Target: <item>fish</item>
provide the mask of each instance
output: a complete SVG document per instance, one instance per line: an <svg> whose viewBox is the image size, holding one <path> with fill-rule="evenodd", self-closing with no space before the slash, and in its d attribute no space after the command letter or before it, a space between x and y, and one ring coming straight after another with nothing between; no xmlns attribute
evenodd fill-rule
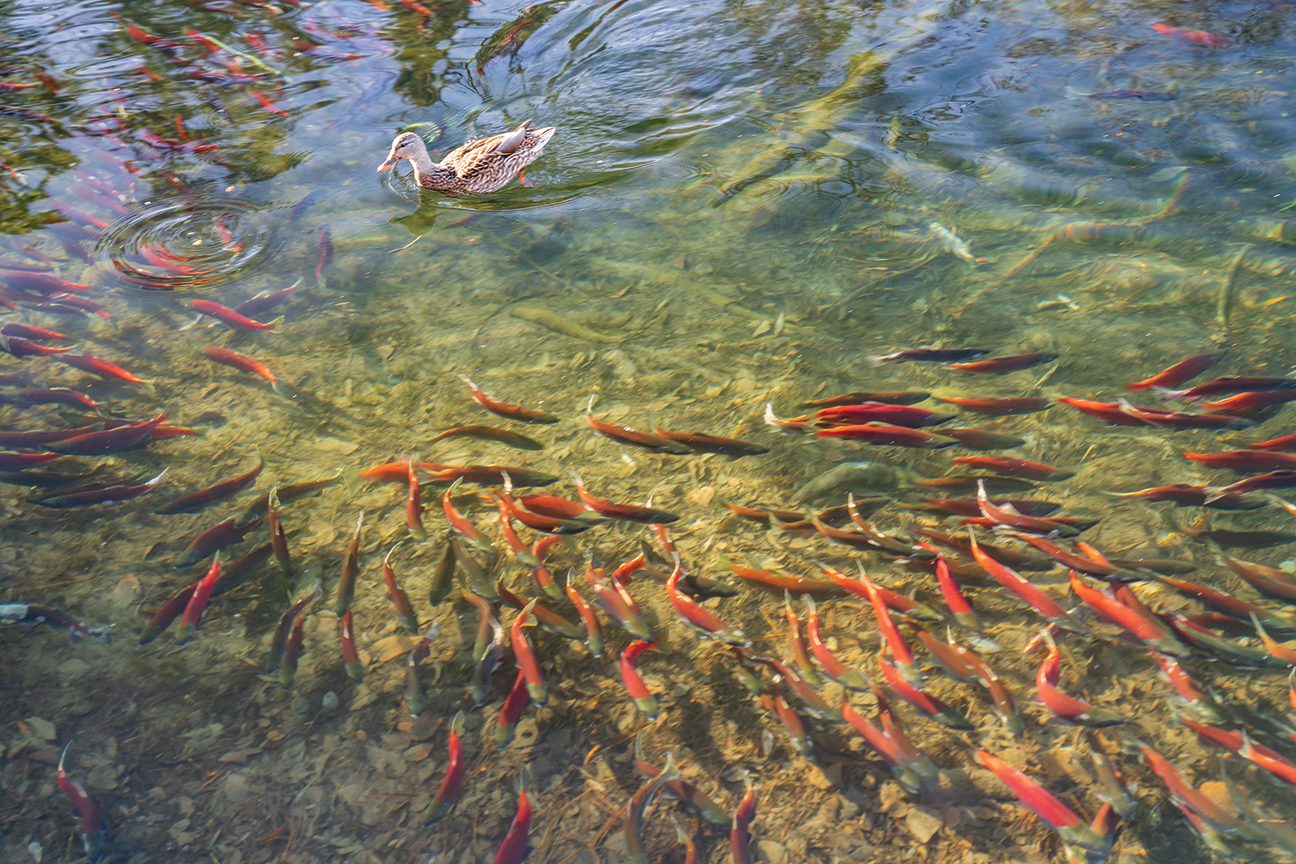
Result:
<svg viewBox="0 0 1296 864"><path fill-rule="evenodd" d="M1200 453L1186 450L1183 454L1186 459L1204 464L1209 467L1226 469L1241 473L1261 471L1296 470L1296 454L1247 448L1219 453Z"/></svg>
<svg viewBox="0 0 1296 864"><path fill-rule="evenodd" d="M1029 516L1018 512L1010 505L998 505L992 501L986 491L984 483L979 483L977 497L978 507L982 516L994 525L1007 526L1029 533L1044 534L1076 534L1081 530L1073 521L1069 521L1064 517L1041 517Z"/></svg>
<svg viewBox="0 0 1296 864"><path fill-rule="evenodd" d="M1225 47L1232 44L1231 38L1227 36L1199 30L1194 30L1173 26L1160 21L1151 25L1152 29L1159 34L1173 38L1184 43L1207 47Z"/></svg>
<svg viewBox="0 0 1296 864"><path fill-rule="evenodd" d="M533 599L518 614L510 627L510 639L516 662L525 680L529 698L538 705L544 705L547 700L548 691L542 670L529 640L522 629L532 615L538 600Z"/></svg>
<svg viewBox="0 0 1296 864"><path fill-rule="evenodd" d="M650 722L658 718L660 710L658 701L645 684L638 670L638 659L644 652L653 648L655 643L651 641L636 640L623 649L620 659L620 668L623 684L634 705Z"/></svg>
<svg viewBox="0 0 1296 864"><path fill-rule="evenodd" d="M988 470L997 473L1039 481L1057 481L1073 477L1075 472L1058 468L1052 465L1036 461L979 456L954 457L953 464L970 468Z"/></svg>
<svg viewBox="0 0 1296 864"><path fill-rule="evenodd" d="M697 432L675 432L655 426L652 433L670 442L682 445L694 452L721 455L732 458L769 453L769 448L759 444L738 439Z"/></svg>
<svg viewBox="0 0 1296 864"><path fill-rule="evenodd" d="M86 432L44 443L45 449L65 455L103 455L121 452L144 446L154 439L157 429L167 418L167 414L159 414L151 420L126 424L103 430Z"/></svg>
<svg viewBox="0 0 1296 864"><path fill-rule="evenodd" d="M169 471L165 470L150 479L137 483L114 481L84 484L61 485L44 494L34 496L27 499L38 506L54 509L64 509L105 504L118 504L151 493L161 482Z"/></svg>
<svg viewBox="0 0 1296 864"><path fill-rule="evenodd" d="M688 624L705 636L715 638L732 646L745 647L751 643L739 628L729 626L719 616L679 590L679 583L683 573L682 563L676 556L673 570L666 584L667 596L677 614Z"/></svg>
<svg viewBox="0 0 1296 864"><path fill-rule="evenodd" d="M937 400L971 412L991 416L1003 416L1033 413L1045 410L1050 406L1050 401L1042 397L990 397L972 398L935 396Z"/></svg>
<svg viewBox="0 0 1296 864"><path fill-rule="evenodd" d="M430 827L449 813L457 801L461 791L466 769L462 756L460 738L463 733L465 720L463 712L459 711L452 720L448 734L446 767L444 775L432 803L432 812L424 827Z"/></svg>
<svg viewBox="0 0 1296 864"><path fill-rule="evenodd" d="M805 577L786 575L737 565L730 563L729 568L732 573L747 582L777 593L805 594L823 596L839 594L841 590L831 581L810 579Z"/></svg>
<svg viewBox="0 0 1296 864"><path fill-rule="evenodd" d="M1291 434L1249 445L1247 449L1260 450L1268 450L1286 453L1296 453L1296 434Z"/></svg>
<svg viewBox="0 0 1296 864"><path fill-rule="evenodd" d="M420 541L427 540L427 531L422 522L423 507L421 500L421 486L412 455L407 461L407 487L405 505L405 520L407 529L413 538Z"/></svg>
<svg viewBox="0 0 1296 864"><path fill-rule="evenodd" d="M733 864L755 864L751 846L751 824L756 817L757 800L754 787L748 783L732 818L730 834L730 847Z"/></svg>
<svg viewBox="0 0 1296 864"><path fill-rule="evenodd" d="M274 309L294 295L301 287L303 281L300 277L288 287L272 291L261 291L233 307L234 311L245 316L255 316Z"/></svg>
<svg viewBox="0 0 1296 864"><path fill-rule="evenodd" d="M456 466L433 463L419 463L418 467L429 472L435 481L451 483L459 479L466 483L475 483L489 485L503 484L505 475L510 478L513 485L519 487L534 487L548 485L556 481L558 476L517 466L483 465L472 465Z"/></svg>
<svg viewBox="0 0 1296 864"><path fill-rule="evenodd" d="M396 610L398 620L404 630L409 634L414 635L420 632L418 619L407 594L397 583L395 572L391 562L392 556L401 545L402 541L393 545L382 561L382 574L389 598Z"/></svg>
<svg viewBox="0 0 1296 864"><path fill-rule="evenodd" d="M357 683L364 678L364 668L355 645L353 629L353 611L350 607L339 616L339 637L344 666L349 676Z"/></svg>
<svg viewBox="0 0 1296 864"><path fill-rule="evenodd" d="M942 597L955 620L960 625L977 632L981 630L980 619L970 601L964 594L959 584L953 575L945 556L939 553L934 546L920 542L921 546L934 554L934 571Z"/></svg>
<svg viewBox="0 0 1296 864"><path fill-rule="evenodd" d="M984 551L978 543L975 534L969 530L970 550L976 563L997 581L1003 587L1028 604L1049 621L1067 624L1068 629L1073 629L1082 634L1086 632L1059 604L1037 587L1011 568L997 561Z"/></svg>
<svg viewBox="0 0 1296 864"><path fill-rule="evenodd" d="M924 496L919 505L909 505L912 509L944 514L973 517L981 514L977 497L928 497ZM1036 499L1015 498L1011 499L996 499L993 503L999 506L1011 506L1020 513L1032 516L1048 516L1060 509L1061 505L1056 502Z"/></svg>
<svg viewBox="0 0 1296 864"><path fill-rule="evenodd" d="M191 301L190 305L201 314L213 317L232 328L246 332L257 332L274 331L284 322L281 317L269 322L261 322L248 317L227 306L211 301L203 299L196 299Z"/></svg>
<svg viewBox="0 0 1296 864"><path fill-rule="evenodd" d="M872 587L888 609L917 620L938 621L943 620L942 616L930 607L907 596L873 583ZM866 600L872 601L872 595L862 579L852 579L841 572L821 562L816 562L822 572L845 591Z"/></svg>
<svg viewBox="0 0 1296 864"><path fill-rule="evenodd" d="M507 747L513 737L515 729L525 709L530 702L530 698L523 673L519 670L512 686L501 707L495 735L497 747L502 750Z"/></svg>
<svg viewBox="0 0 1296 864"><path fill-rule="evenodd" d="M565 587L566 595L584 624L586 632L585 644L591 655L596 658L601 658L604 652L603 641L600 622L589 604L572 583L572 578L570 572Z"/></svg>
<svg viewBox="0 0 1296 864"><path fill-rule="evenodd" d="M78 817L83 850L89 864L96 864L101 861L105 850L106 834L106 825L99 807L81 784L70 777L66 770L66 758L72 744L70 740L61 753L56 770L56 784L70 802Z"/></svg>
<svg viewBox="0 0 1296 864"><path fill-rule="evenodd" d="M287 534L283 526L279 510L281 504L278 493L278 487L273 487L268 495L266 514L268 531L270 535L270 544L273 555L283 574L287 576L293 575L294 567L287 542Z"/></svg>
<svg viewBox="0 0 1296 864"><path fill-rule="evenodd" d="M691 448L654 433L646 432L600 420L594 416L592 410L595 399L592 395L587 406L586 419L587 425L595 432L620 443L638 447L654 452L676 455L688 455L693 452Z"/></svg>
<svg viewBox="0 0 1296 864"><path fill-rule="evenodd" d="M559 418L552 414L535 409L526 408L521 406L495 399L485 393L467 377L459 376L468 388L473 399L488 410L500 416L524 422L543 424L557 423Z"/></svg>
<svg viewBox="0 0 1296 864"><path fill-rule="evenodd" d="M18 405L41 405L56 404L76 408L84 408L97 414L104 414L103 407L87 394L70 388L55 387L53 388L26 388L10 394L0 394L0 402Z"/></svg>
<svg viewBox="0 0 1296 864"><path fill-rule="evenodd" d="M355 585L359 570L358 558L362 537L364 515L362 511L358 516L352 536L347 546L342 559L339 576L335 592L335 601L334 612L341 617L350 609L354 596Z"/></svg>
<svg viewBox="0 0 1296 864"><path fill-rule="evenodd" d="M1004 533L1036 548L1064 566L1107 581L1120 581L1125 578L1126 569L1116 565L1104 556L1096 556L1092 557L1071 552L1043 537L1029 533L1010 530Z"/></svg>
<svg viewBox="0 0 1296 864"><path fill-rule="evenodd" d="M644 619L641 611L624 585L614 580L609 583L601 569L594 567L591 562L586 569L587 580L594 593L596 603L617 621L619 625L631 635L646 641L653 640L652 631Z"/></svg>
<svg viewBox="0 0 1296 864"><path fill-rule="evenodd" d="M757 701L778 720L787 733L795 751L807 758L813 757L813 746L801 717L792 707L780 692L768 691L760 694Z"/></svg>
<svg viewBox="0 0 1296 864"><path fill-rule="evenodd" d="M65 612L48 606L23 603L0 603L0 623L5 622L27 624L44 623L65 629L74 637L95 637L107 640L111 628L87 626Z"/></svg>
<svg viewBox="0 0 1296 864"><path fill-rule="evenodd" d="M432 645L440 634L440 624L435 624L418 640L407 656L406 665L406 695L407 709L411 717L416 718L420 716L426 706L426 698L418 674L418 666L430 653Z"/></svg>
<svg viewBox="0 0 1296 864"><path fill-rule="evenodd" d="M330 476L313 480L275 485L272 490L278 499L280 503L287 503L310 494L315 493L337 482L341 477L342 472L340 471ZM260 496L242 512L242 520L252 520L268 512L270 492Z"/></svg>
<svg viewBox="0 0 1296 864"><path fill-rule="evenodd" d="M1277 778L1289 784L1296 785L1296 765L1272 749L1254 743L1246 731L1227 730L1200 723L1186 716L1180 718L1182 723L1194 731L1201 737L1236 754L1273 774Z"/></svg>
<svg viewBox="0 0 1296 864"><path fill-rule="evenodd" d="M219 555L213 557L212 563L206 574L196 582L180 617L180 623L176 632L176 644L184 644L192 637L212 596L221 572Z"/></svg>
<svg viewBox="0 0 1296 864"><path fill-rule="evenodd" d="M18 337L30 340L61 341L69 339L66 334L46 328L15 322L11 322L0 326L0 336Z"/></svg>
<svg viewBox="0 0 1296 864"><path fill-rule="evenodd" d="M869 745L883 760L900 786L912 794L919 794L925 786L925 779L920 773L920 758L912 751L858 712L844 697L839 708L843 718ZM936 773L932 765L932 774Z"/></svg>
<svg viewBox="0 0 1296 864"><path fill-rule="evenodd" d="M258 464L246 472L217 482L207 487L179 497L154 510L157 514L168 515L199 512L207 507L232 497L255 482L264 466L264 460L258 456Z"/></svg>
<svg viewBox="0 0 1296 864"><path fill-rule="evenodd" d="M1280 390L1247 391L1219 399L1201 402L1201 406L1209 411L1227 415L1256 416L1268 409L1296 400L1296 391L1284 389ZM1240 425L1234 428L1246 428Z"/></svg>
<svg viewBox="0 0 1296 864"><path fill-rule="evenodd" d="M183 556L172 565L177 570L184 570L227 547L240 543L249 533L263 522L265 517L253 519L249 522L238 522L237 517L230 517L219 522L199 534L185 547Z"/></svg>
<svg viewBox="0 0 1296 864"><path fill-rule="evenodd" d="M820 429L814 434L821 438L838 438L864 442L870 444L882 446L902 446L920 448L940 448L952 446L957 442L953 439L925 431L887 423L871 422L870 423L838 426Z"/></svg>
<svg viewBox="0 0 1296 864"><path fill-rule="evenodd" d="M1296 666L1296 642L1282 643L1273 638L1263 625L1258 616L1253 613L1250 617L1253 625L1265 648L1275 659L1292 666Z"/></svg>
<svg viewBox="0 0 1296 864"><path fill-rule="evenodd" d="M611 500L592 495L585 487L580 475L574 475L574 483L581 501L591 510L606 518L648 524L663 524L678 521L679 515L648 506L644 506L627 503L618 503Z"/></svg>
<svg viewBox="0 0 1296 864"><path fill-rule="evenodd" d="M980 429L963 427L955 428L944 427L941 431L942 436L955 440L960 445L968 449L980 451L990 451L1012 449L1023 446L1028 443L1026 439L1015 435Z"/></svg>
<svg viewBox="0 0 1296 864"><path fill-rule="evenodd" d="M699 854L696 843L691 835L686 832L672 814L671 819L676 831L677 840L684 849L683 864L698 864L699 860Z"/></svg>
<svg viewBox="0 0 1296 864"><path fill-rule="evenodd" d="M1271 567L1222 555L1224 562L1232 572L1260 593L1273 598L1291 603L1296 603L1296 575Z"/></svg>
<svg viewBox="0 0 1296 864"><path fill-rule="evenodd" d="M943 363L962 362L972 360L990 353L987 349L973 348L949 349L927 348L901 350L873 358L875 362L881 363L896 362L916 362Z"/></svg>
<svg viewBox="0 0 1296 864"><path fill-rule="evenodd" d="M259 376L268 382L277 393L279 386L278 379L272 370L262 361L232 350L212 345L204 346L203 352L205 356L214 361L238 370Z"/></svg>
<svg viewBox="0 0 1296 864"><path fill-rule="evenodd" d="M6 336L0 335L0 350L18 359L66 354L71 348L64 346L52 346L16 336Z"/></svg>
<svg viewBox="0 0 1296 864"><path fill-rule="evenodd" d="M1186 528L1185 533L1213 542L1223 547L1242 548L1259 548L1296 542L1296 533L1283 531L1259 530L1239 530L1223 528L1205 529Z"/></svg>
<svg viewBox="0 0 1296 864"><path fill-rule="evenodd" d="M1183 776L1177 767L1156 750L1148 745L1140 743L1138 747L1147 765L1166 787L1173 802L1182 809L1193 812L1214 830L1230 833L1239 829L1241 825L1237 812L1222 805L1192 786Z"/></svg>
<svg viewBox="0 0 1296 864"><path fill-rule="evenodd" d="M1048 627L1041 634L1048 651L1036 674L1036 691L1040 701L1054 716L1066 722L1095 727L1113 726L1128 722L1128 718L1109 709L1097 708L1085 700L1064 693L1057 687L1060 677L1061 662L1059 649Z"/></svg>
<svg viewBox="0 0 1296 864"><path fill-rule="evenodd" d="M493 864L522 864L530 849L529 834L532 816L532 807L526 791L525 773L519 783L517 805L517 811L506 835L493 860Z"/></svg>
<svg viewBox="0 0 1296 864"><path fill-rule="evenodd" d="M859 581L863 586L871 605L878 628L884 643L902 678L913 688L917 689L922 687L922 676L911 651L891 617L889 608L875 584L859 565Z"/></svg>
<svg viewBox="0 0 1296 864"><path fill-rule="evenodd" d="M1178 362L1148 378L1125 385L1127 390L1168 389L1176 387L1199 375L1215 363L1223 355L1216 353L1204 353L1191 356Z"/></svg>
<svg viewBox="0 0 1296 864"><path fill-rule="evenodd" d="M934 221L929 224L928 228L941 247L956 257L970 263L979 263L985 259L977 259L971 252L966 242L961 239L950 229Z"/></svg>
<svg viewBox="0 0 1296 864"><path fill-rule="evenodd" d="M853 690L867 692L871 685L867 677L860 671L849 667L835 654L822 637L816 607L812 597L807 596L803 598L807 616L807 634L811 651L815 659L826 676L841 686Z"/></svg>
<svg viewBox="0 0 1296 864"><path fill-rule="evenodd" d="M1296 379L1283 377L1263 376L1224 376L1181 391L1163 391L1161 395L1168 399L1197 400L1209 396L1216 396L1254 391L1277 390L1289 390L1296 389Z"/></svg>
<svg viewBox="0 0 1296 864"><path fill-rule="evenodd" d="M702 819L714 825L725 826L730 824L730 815L718 805L704 792L695 785L677 775L665 781L662 789L663 793L682 801L695 811ZM649 778L660 777L665 767L654 765L644 756L642 745L642 734L636 734L634 740L634 759L637 770Z"/></svg>
<svg viewBox="0 0 1296 864"><path fill-rule="evenodd" d="M1029 368L1058 359L1058 355L1044 352L1031 353L950 363L949 368L965 373L976 374L1004 374Z"/></svg>
<svg viewBox="0 0 1296 864"><path fill-rule="evenodd" d="M1218 490L1211 487L1182 484L1173 484L1165 486L1153 487L1126 493L1107 493L1114 497L1135 498L1155 502L1173 503L1177 507L1199 506L1225 510L1250 510L1259 509L1265 506L1265 502L1236 494L1220 494Z"/></svg>
<svg viewBox="0 0 1296 864"><path fill-rule="evenodd" d="M1145 421L1127 413L1121 404L1113 402L1107 402L1069 397L1062 397L1056 400L1061 404L1065 404L1104 421L1107 425L1120 426L1141 426L1148 425Z"/></svg>
<svg viewBox="0 0 1296 864"><path fill-rule="evenodd" d="M535 451L543 450L545 445L531 438L516 432L498 427L478 425L466 425L453 427L439 433L430 439L429 443L434 443L451 438L462 437L468 437L494 441L516 449Z"/></svg>
<svg viewBox="0 0 1296 864"><path fill-rule="evenodd" d="M458 478L442 495L442 509L453 531L459 535L468 543L484 551L494 553L494 548L481 533L455 506L452 499L454 494L462 480Z"/></svg>
<svg viewBox="0 0 1296 864"><path fill-rule="evenodd" d="M1143 101L1173 101L1178 98L1175 94L1164 91L1154 91L1138 89L1116 89L1118 90L1105 91L1087 94L1087 98L1104 101L1111 100L1122 100L1133 99Z"/></svg>
<svg viewBox="0 0 1296 864"><path fill-rule="evenodd" d="M875 402L897 405L912 405L926 400L931 394L925 391L901 390L897 391L857 391L801 402L801 408L827 407Z"/></svg>
<svg viewBox="0 0 1296 864"><path fill-rule="evenodd" d="M866 402L857 404L820 408L815 413L814 418L817 425L857 425L862 423L879 422L914 428L939 425L953 420L953 415L941 415L929 410L913 406L896 405L878 402Z"/></svg>
<svg viewBox="0 0 1296 864"><path fill-rule="evenodd" d="M428 602L433 606L439 605L448 595L453 585L456 562L454 545L450 541L451 534L447 533L442 542L443 550L441 555L433 569L429 584Z"/></svg>
<svg viewBox="0 0 1296 864"><path fill-rule="evenodd" d="M1074 847L1083 854L1086 861L1095 862L1105 861L1111 848L1107 839L1097 834L1084 820L1044 787L1026 775L985 750L977 750L973 758L990 771L1013 792L1022 806L1034 813L1048 826L1056 832L1069 847Z"/></svg>
<svg viewBox="0 0 1296 864"><path fill-rule="evenodd" d="M291 604L281 617L272 638L266 666L267 673L273 673L280 670L284 660L287 659L288 646L292 638L292 633L300 627L299 622L303 622L308 608L323 594L317 583L312 592ZM291 673L287 680L291 681Z"/></svg>

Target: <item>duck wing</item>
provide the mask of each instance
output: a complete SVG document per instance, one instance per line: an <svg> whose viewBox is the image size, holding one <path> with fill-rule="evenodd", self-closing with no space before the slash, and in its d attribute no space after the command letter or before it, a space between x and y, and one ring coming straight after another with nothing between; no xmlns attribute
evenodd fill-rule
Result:
<svg viewBox="0 0 1296 864"><path fill-rule="evenodd" d="M460 178L465 178L479 171L482 167L499 161L515 153L526 137L527 130L531 123L529 118L513 130L485 138L470 141L445 156L441 164L447 168L453 169Z"/></svg>

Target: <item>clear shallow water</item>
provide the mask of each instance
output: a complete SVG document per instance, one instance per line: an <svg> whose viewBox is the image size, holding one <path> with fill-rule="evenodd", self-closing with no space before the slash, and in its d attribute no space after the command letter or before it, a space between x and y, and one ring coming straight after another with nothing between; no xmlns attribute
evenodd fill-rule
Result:
<svg viewBox="0 0 1296 864"><path fill-rule="evenodd" d="M452 715L465 707L476 612L456 596L432 608L426 594L443 539L434 486L425 490L432 544L405 544L394 560L423 623L443 628L421 672L431 705L412 722L402 701L407 650L378 579L380 559L404 533L400 492L354 479L359 469L412 454L438 463L507 463L585 479L597 493L680 512L673 534L694 570L724 582L729 561L813 575L815 560L852 567L848 550L736 520L720 502L797 506L801 487L839 462L871 458L899 470L877 493L897 501L870 517L887 532L940 521L898 507L919 497L910 481L950 471L950 454L779 436L760 421L767 400L785 417L808 397L859 389L931 389L940 395L1120 398L1123 385L1198 351L1227 351L1212 373L1284 375L1291 365L1291 9L1281 4L1224 4L1190 14L1163 5L486 4L427 8L335 1L316 5L14 6L6 10L0 149L5 265L43 266L90 286L111 319L21 308L2 319L55 328L152 382L150 390L105 382L43 357L0 366L30 386L74 386L131 420L161 413L202 432L108 458L63 461L115 478L166 477L156 492L131 504L56 511L34 505L22 482L4 486L1 599L43 603L116 628L110 645L6 626L3 848L16 861L35 840L48 860L77 860L76 837L48 764L73 735L72 768L106 811L110 860L490 860L509 825L518 766L529 763L536 806L532 861L621 861L620 809L641 781L629 754L636 729L658 762L668 750L729 810L749 777L761 797L754 831L769 861L861 861L909 857L1006 862L1061 854L1058 842L970 760L970 742L1004 756L1090 816L1100 803L1082 737L1030 702L1037 659L1019 653L1042 622L996 588L969 586L1003 651L986 654L1018 698L1027 732L1014 739L991 714L980 690L930 671L931 690L968 714L977 732L953 734L903 706L905 725L943 770L940 789L907 797L844 727L816 722L817 763L796 756L777 722L740 688L727 652L682 628L651 578L632 583L660 638L642 666L666 710L652 725L634 713L611 662L548 634L537 637L555 696L527 715L510 750L496 751L492 728L512 673L506 659L486 707L467 712L465 794L452 815L426 829ZM955 422L1025 436L1016 454L1078 472L1039 493L1099 522L1084 537L1110 554L1190 560L1200 580L1254 599L1185 528L1201 515L1102 493L1233 478L1179 458L1179 450L1218 451L1291 432L1282 412L1251 433L1112 428L1059 405L1037 415ZM241 509L252 493L194 515L156 516L157 503L251 468L259 453L266 465L257 488L344 472L336 487L284 507L298 584L264 570L214 604L195 641L134 644L150 613L203 570L171 567L194 534ZM1291 795L1175 724L1172 695L1142 648L1103 638L1064 637L1063 688L1133 717L1132 728L1203 784L1228 776L1273 812L1291 812ZM530 118L559 130L529 179L483 201L417 193L405 170L375 174L393 134L408 124L436 124L438 148ZM330 593L357 512L367 513L354 625L368 674L354 686L339 662L331 592L307 620L305 653L290 693L261 672L278 616L318 577ZM1199 652L1186 662L1245 727L1282 753L1283 671L1236 669ZM644 454L591 435L581 416L592 393L600 416L630 425L742 435L772 450L743 460ZM1123 757L1142 804L1116 845L1116 860L1208 854L1136 755ZM548 445L536 454L466 438L427 443L446 426L497 421L470 401L456 376L468 374L496 396L558 413L559 425L519 429ZM871 365L870 356L924 344L1060 354L1058 363L986 380L920 364ZM194 317L193 297L231 304L300 280L279 333L241 335ZM778 600L732 580L740 595L711 603L768 654L787 655ZM554 573L632 558L648 530L605 526L555 551ZM841 656L877 677L868 607L837 598L820 604ZM212 344L267 360L289 396L203 357ZM878 581L940 604L931 577L861 554ZM75 410L0 406L0 429L76 426ZM677 854L669 810L692 830L694 816L666 802L648 820L652 861ZM1210 524L1287 531L1289 515L1272 509L1209 516ZM123 23L172 41L192 26L230 49L140 43ZM1228 37L1211 48L1154 32L1156 21ZM1158 609L1201 610L1163 586L1135 589ZM703 860L728 860L724 830L702 829ZM502 558L497 569L516 590L535 593L524 569ZM1246 857L1282 860L1275 839L1238 843ZM1239 555L1278 565L1287 545ZM321 231L336 253L316 280ZM1035 577L1064 594L1061 569ZM490 505L467 511L494 531Z"/></svg>

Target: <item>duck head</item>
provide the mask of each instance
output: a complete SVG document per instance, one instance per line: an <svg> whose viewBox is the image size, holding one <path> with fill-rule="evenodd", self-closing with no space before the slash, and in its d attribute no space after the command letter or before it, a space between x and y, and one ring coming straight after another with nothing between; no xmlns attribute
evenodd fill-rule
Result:
<svg viewBox="0 0 1296 864"><path fill-rule="evenodd" d="M426 146L415 132L405 132L395 137L391 145L388 157L378 168L378 172L384 172L390 170L402 159L414 159L420 153L426 155L427 151Z"/></svg>

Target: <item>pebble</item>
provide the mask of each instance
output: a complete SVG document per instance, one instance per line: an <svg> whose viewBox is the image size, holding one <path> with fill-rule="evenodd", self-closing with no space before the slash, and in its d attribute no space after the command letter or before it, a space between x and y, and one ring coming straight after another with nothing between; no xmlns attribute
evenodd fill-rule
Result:
<svg viewBox="0 0 1296 864"><path fill-rule="evenodd" d="M332 691L327 691L321 699L321 708L325 711L330 713L337 710L340 704L340 700L336 693Z"/></svg>
<svg viewBox="0 0 1296 864"><path fill-rule="evenodd" d="M926 810L916 807L909 810L905 817L905 826L920 844L927 844L935 834L943 826L944 821L941 817Z"/></svg>
<svg viewBox="0 0 1296 864"><path fill-rule="evenodd" d="M786 848L781 844L775 841L766 839L757 840L756 847L764 860L770 864L785 864L788 860L788 856Z"/></svg>

